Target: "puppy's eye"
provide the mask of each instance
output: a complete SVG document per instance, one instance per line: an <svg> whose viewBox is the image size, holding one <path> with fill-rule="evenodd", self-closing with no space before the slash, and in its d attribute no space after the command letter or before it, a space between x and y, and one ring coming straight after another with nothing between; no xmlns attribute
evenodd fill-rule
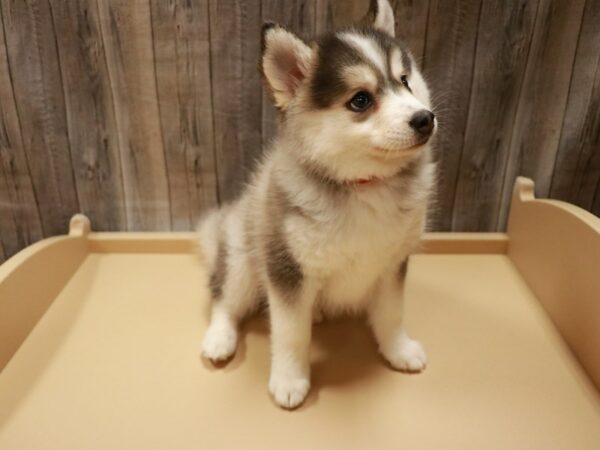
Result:
<svg viewBox="0 0 600 450"><path fill-rule="evenodd" d="M367 110L373 103L373 99L372 95L368 92L364 91L359 91L361 92L356 93L348 103L347 106L349 109L355 112L363 112Z"/></svg>
<svg viewBox="0 0 600 450"><path fill-rule="evenodd" d="M406 75L402 75L400 79L401 83L410 91L411 91L411 89L409 85L408 80Z"/></svg>

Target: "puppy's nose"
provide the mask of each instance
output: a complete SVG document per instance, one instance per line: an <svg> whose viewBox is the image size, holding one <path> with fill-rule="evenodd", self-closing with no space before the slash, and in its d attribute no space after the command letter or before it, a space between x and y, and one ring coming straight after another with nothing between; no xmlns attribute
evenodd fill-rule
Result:
<svg viewBox="0 0 600 450"><path fill-rule="evenodd" d="M424 136L427 136L431 134L434 127L434 120L435 116L432 112L424 109L414 113L409 122L409 125L420 134Z"/></svg>

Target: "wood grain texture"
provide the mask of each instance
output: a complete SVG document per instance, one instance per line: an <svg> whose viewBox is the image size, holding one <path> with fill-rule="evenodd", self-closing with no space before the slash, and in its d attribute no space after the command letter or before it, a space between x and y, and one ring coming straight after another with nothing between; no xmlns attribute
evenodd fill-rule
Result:
<svg viewBox="0 0 600 450"><path fill-rule="evenodd" d="M493 230L496 226L500 206L502 186L509 148L511 131L518 102L537 10L537 1L506 2L498 0L484 0L479 23L474 75L459 176L456 190L453 214L453 230L468 231Z"/></svg>
<svg viewBox="0 0 600 450"><path fill-rule="evenodd" d="M75 2L65 2L61 0L50 0L52 15L57 32L56 36L65 97L68 131L77 193L81 212L89 217L96 230L114 230L127 229L127 225L118 140L112 95L101 34L97 5L95 0L83 0Z"/></svg>
<svg viewBox="0 0 600 450"><path fill-rule="evenodd" d="M218 200L214 150L213 111L210 71L210 44L207 0L152 0L151 5L153 37L161 126L166 160L170 194L170 209L172 230L188 230L193 228L202 212L216 205Z"/></svg>
<svg viewBox="0 0 600 450"><path fill-rule="evenodd" d="M591 212L597 216L600 217L600 179L597 183L595 192L594 197L594 202L591 209Z"/></svg>
<svg viewBox="0 0 600 450"><path fill-rule="evenodd" d="M316 0L316 9L315 26L317 33L321 33L351 24L363 18L368 10L369 4L369 0L355 0L351 1L345 0Z"/></svg>
<svg viewBox="0 0 600 450"><path fill-rule="evenodd" d="M428 19L431 0L396 0L391 2L393 8L396 21L396 36L406 42L413 55L420 64L423 61L425 53L426 39L428 32Z"/></svg>
<svg viewBox="0 0 600 450"><path fill-rule="evenodd" d="M430 212L429 227L436 230L450 230L452 225L452 213L467 120L468 114L477 36L481 5L481 0L431 0L428 25L427 39L425 50L424 72L432 93L432 99L439 126L439 130L434 147L438 169L438 180L434 206Z"/></svg>
<svg viewBox="0 0 600 450"><path fill-rule="evenodd" d="M210 0L211 70L214 112L213 111L218 182L219 186L219 201L225 202L236 198L261 153L262 145L261 129L262 113L262 88L257 66L260 52L260 35L261 25L260 0L236 1L220 1Z"/></svg>
<svg viewBox="0 0 600 450"><path fill-rule="evenodd" d="M287 29L295 33L306 42L309 42L316 37L316 0L292 0L284 2L277 0L262 0L262 21L265 22L269 21L281 24ZM275 134L279 119L277 111L273 104L271 97L265 85L263 89L262 112L262 137L263 145L268 144Z"/></svg>
<svg viewBox="0 0 600 450"><path fill-rule="evenodd" d="M62 83L56 44L56 35L48 0L33 0L26 2L3 0L1 4L9 69L22 136L22 144L28 162L44 235L62 234L68 230L68 223L71 215L80 211L74 181ZM25 209L34 207L28 203L33 199L29 193L22 200ZM22 159L19 163L19 173L25 173ZM12 141L18 145L19 138Z"/></svg>
<svg viewBox="0 0 600 450"><path fill-rule="evenodd" d="M22 248L42 238L42 231L38 209L23 144L19 119L17 112L8 62L1 8L0 11L0 262L12 255Z"/></svg>
<svg viewBox="0 0 600 450"><path fill-rule="evenodd" d="M171 226L169 190L161 132L155 73L150 10L149 2L142 0L98 0L98 7L109 76L112 89L115 108L116 126L118 133L128 227L131 230L168 230Z"/></svg>
<svg viewBox="0 0 600 450"><path fill-rule="evenodd" d="M568 1L540 0L527 66L512 131L499 215L497 229L503 230L506 226L508 211L516 176L525 176L535 180L537 196L543 198L548 197L560 136L560 132L565 110L585 0Z"/></svg>
<svg viewBox="0 0 600 450"><path fill-rule="evenodd" d="M587 0L585 7L568 100L565 113L551 188L551 196L571 202L600 215L600 202L598 198L600 189L600 33L598 25L600 21L600 1Z"/></svg>
<svg viewBox="0 0 600 450"><path fill-rule="evenodd" d="M206 209L236 198L276 129L278 117L263 87L259 72L261 22L277 20L306 40L364 17L370 0L77 0L0 0L0 257L8 257L36 239L65 232L71 215L81 210L90 216L95 229L188 230ZM428 80L440 125L436 149L439 173L437 203L431 215L430 230L503 230L514 177L524 175L535 178L538 195L565 199L600 215L600 2L596 0L422 0L390 0L396 15L397 34L410 45Z"/></svg>

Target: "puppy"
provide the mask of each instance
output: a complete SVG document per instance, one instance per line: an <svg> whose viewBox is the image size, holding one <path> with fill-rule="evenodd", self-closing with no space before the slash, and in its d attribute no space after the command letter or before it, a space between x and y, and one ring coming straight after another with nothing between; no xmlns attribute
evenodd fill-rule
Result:
<svg viewBox="0 0 600 450"><path fill-rule="evenodd" d="M213 302L211 320L203 342L203 356L215 362L229 359L237 349L239 320L258 308L261 299L267 298L271 327L272 359L269 390L277 405L293 409L303 402L310 388L309 346L314 315L365 311L382 355L397 370L415 372L425 369L426 355L421 345L407 335L402 323L402 293L408 255L417 247L424 225L429 195L434 181L434 165L430 159L430 140L436 130L436 120L431 110L429 92L411 54L394 35L394 15L387 0L372 1L369 13L361 24L324 35L309 45L278 24L264 25L261 68L267 86L283 118L277 135L240 199L208 215L200 224L200 243L210 274L210 288Z"/></svg>

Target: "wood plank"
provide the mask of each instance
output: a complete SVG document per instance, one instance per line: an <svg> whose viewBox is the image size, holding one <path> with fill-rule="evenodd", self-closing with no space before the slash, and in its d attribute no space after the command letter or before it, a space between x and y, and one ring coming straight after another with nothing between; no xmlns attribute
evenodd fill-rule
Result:
<svg viewBox="0 0 600 450"><path fill-rule="evenodd" d="M9 148L0 148L0 156L2 159L0 167L0 245L7 257L14 255L22 248L37 240L41 239L41 228L39 228L39 222L19 222L19 218L24 216L25 213L32 209L30 205L20 203L22 196L18 189L18 185L14 184L15 180L19 181L15 170L10 168L11 162L8 160L12 158L8 152ZM31 225L37 225L38 228L31 230ZM0 133L0 140L4 139L3 133Z"/></svg>
<svg viewBox="0 0 600 450"><path fill-rule="evenodd" d="M346 0L316 0L316 13L315 24L316 32L320 34L344 26L357 22L364 17L368 10L369 4L369 0L353 1L349 2Z"/></svg>
<svg viewBox="0 0 600 450"><path fill-rule="evenodd" d="M600 178L597 183L597 184L594 196L594 203L592 207L591 212L597 216L600 217Z"/></svg>
<svg viewBox="0 0 600 450"><path fill-rule="evenodd" d="M463 148L464 136L469 109L475 50L481 4L481 0L431 0L430 5L427 39L425 50L424 70L432 93L432 101L439 124L439 129L434 146L438 168L438 179L435 206L432 210L428 222L428 227L433 230L450 231L452 226L452 213L456 186L458 179L461 153Z"/></svg>
<svg viewBox="0 0 600 450"><path fill-rule="evenodd" d="M396 21L396 36L405 41L419 64L423 62L425 51L426 37L428 33L428 19L431 0L422 0L418 1L410 0L396 0L391 2L393 8Z"/></svg>
<svg viewBox="0 0 600 450"><path fill-rule="evenodd" d="M175 0L168 2L161 0L151 0L151 6L153 37L160 115L171 201L171 212L172 230L189 230L194 226L202 212L216 205L218 200L215 166L210 68L210 50L208 8L208 0Z"/></svg>
<svg viewBox="0 0 600 450"><path fill-rule="evenodd" d="M217 169L219 188L219 198L221 202L229 201L236 197L261 153L262 88L257 65L259 59L261 23L260 0L251 0L242 2L226 1L209 1L210 8L211 58L214 126Z"/></svg>
<svg viewBox="0 0 600 450"><path fill-rule="evenodd" d="M279 0L262 0L262 22L270 21L279 23L302 38L305 42L309 42L315 38L316 4L316 0L293 0L286 2L282 2ZM262 112L262 137L263 145L268 144L275 134L279 119L277 111L270 96L265 87L263 87Z"/></svg>
<svg viewBox="0 0 600 450"><path fill-rule="evenodd" d="M65 2L61 0L50 0L55 27L61 31L56 35L64 89L70 147L72 148L72 156L75 180L81 212L87 215L96 230L118 230L127 228L124 197L117 131L113 102L101 33L97 7L95 0L85 0L74 2Z"/></svg>
<svg viewBox="0 0 600 450"><path fill-rule="evenodd" d="M551 189L551 197L571 202L600 215L598 192L600 188L600 51L600 34L597 29L600 22L600 2L587 0L584 13L567 105L564 118Z"/></svg>
<svg viewBox="0 0 600 450"><path fill-rule="evenodd" d="M454 205L452 229L456 231L490 231L495 229L501 200L502 188L512 128L535 21L537 1L520 0L516 2L506 2L499 0L483 0L478 32L474 75L467 124Z"/></svg>
<svg viewBox="0 0 600 450"><path fill-rule="evenodd" d="M161 133L152 42L152 33L149 2L140 0L133 1L121 0L98 0L98 5L101 28L115 108L120 150L128 228L132 230L168 230L171 226L169 193L164 152Z"/></svg>
<svg viewBox="0 0 600 450"><path fill-rule="evenodd" d="M497 229L505 229L510 201L516 176L525 176L535 181L537 197L548 197L560 136L560 132L565 110L585 0L565 1L542 0L539 5L533 37L509 147L509 154Z"/></svg>
<svg viewBox="0 0 600 450"><path fill-rule="evenodd" d="M27 2L17 2L3 0L1 4L9 66L14 92L14 97L20 123L23 147L27 158L40 213L43 232L45 236L67 232L70 217L79 210L73 174L73 168L69 144L63 90L59 65L59 57L56 46L56 36L49 5L47 0L34 0ZM23 205L31 204L31 194L24 194ZM22 160L17 170L21 174L26 173ZM18 137L14 142L18 145Z"/></svg>
<svg viewBox="0 0 600 450"><path fill-rule="evenodd" d="M0 261L10 257L22 248L42 238L42 231L38 209L23 144L19 119L16 107L5 41L2 10L0 9L0 155Z"/></svg>

